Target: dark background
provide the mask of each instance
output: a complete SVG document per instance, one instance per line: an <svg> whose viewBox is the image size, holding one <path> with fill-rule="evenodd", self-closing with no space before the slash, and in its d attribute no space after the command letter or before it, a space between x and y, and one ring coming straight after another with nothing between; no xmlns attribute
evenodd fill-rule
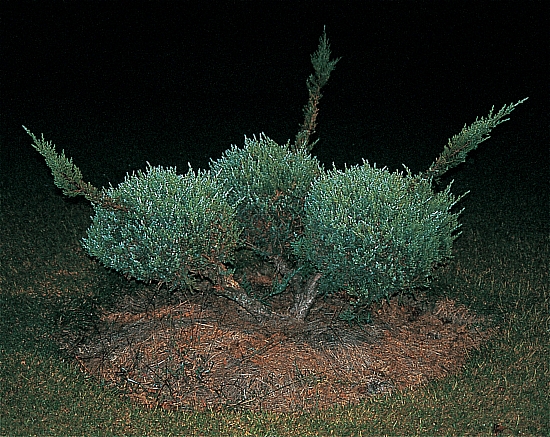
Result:
<svg viewBox="0 0 550 437"><path fill-rule="evenodd" d="M20 125L53 142L80 166L85 179L99 186L122 181L126 173L150 164L170 166L204 168L232 144L242 145L244 137L264 132L279 143L295 138L307 98L306 78L312 71L310 56L315 50L325 25L334 57L342 57L323 92L317 131L320 141L313 151L326 166L360 163L362 158L394 170L406 165L415 172L425 170L441 151L449 138L490 110L529 97L461 167L451 173L457 193L472 190L462 205L481 214L489 229L497 229L506 219L506 226L548 231L549 189L549 18L545 1L192 1L2 1L0 8L1 45L0 174L3 208L9 208L9 194L16 191L33 203L42 190L56 190L48 170Z"/></svg>

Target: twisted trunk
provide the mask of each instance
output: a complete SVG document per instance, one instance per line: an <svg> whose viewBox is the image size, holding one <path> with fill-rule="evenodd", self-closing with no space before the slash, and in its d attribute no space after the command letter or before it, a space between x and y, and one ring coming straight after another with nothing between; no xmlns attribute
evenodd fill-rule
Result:
<svg viewBox="0 0 550 437"><path fill-rule="evenodd" d="M302 321L306 318L318 294L318 282L322 275L321 273L314 273L305 284L302 278L298 275L292 278L294 284L290 288L295 290L294 297L294 304L290 311L290 315L280 314L273 311L270 306L265 304L246 293L239 283L230 275L220 278L219 285L214 286L214 293L229 299L236 303L257 319L258 322L263 322L273 318L286 319L291 318ZM288 268L281 260L277 260L282 263L279 266L279 271L288 274L296 274Z"/></svg>
<svg viewBox="0 0 550 437"><path fill-rule="evenodd" d="M248 295L244 289L240 285L231 275L230 275L223 278L222 285L215 286L214 290L217 295L225 297L233 301L239 305L253 316L260 322L264 321L277 315L272 311L270 307L256 299Z"/></svg>
<svg viewBox="0 0 550 437"><path fill-rule="evenodd" d="M294 305L293 310L292 308L291 313L297 320L304 320L308 313L314 301L318 294L318 289L317 284L322 275L321 273L316 273L309 279L303 291L295 294Z"/></svg>

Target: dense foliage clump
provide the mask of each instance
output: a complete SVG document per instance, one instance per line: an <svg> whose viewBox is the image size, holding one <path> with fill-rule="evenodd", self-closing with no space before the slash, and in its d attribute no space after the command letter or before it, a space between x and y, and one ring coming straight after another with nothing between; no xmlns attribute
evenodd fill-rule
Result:
<svg viewBox="0 0 550 437"><path fill-rule="evenodd" d="M221 159L211 162L211 174L221 186L220 190L228 192L228 201L235 205L237 212L237 219L242 227L246 241L265 256L282 255L289 258L291 249L290 244L301 231L302 227L301 223L304 213L304 201L314 181L322 174L323 170L317 159L303 150L292 151L289 144L281 146L262 134L258 139L246 139L243 149L234 146L225 152Z"/></svg>
<svg viewBox="0 0 550 437"><path fill-rule="evenodd" d="M365 304L387 298L401 291L410 290L426 284L437 264L450 257L452 245L458 225L457 214L450 211L457 199L450 193L450 186L440 193L434 193L430 181L370 166L367 161L360 165L341 171L335 170L328 173L314 184L306 200L304 219L304 233L294 246L297 254L316 271L323 272L319 282L319 291L323 294L342 289L357 299L356 303Z"/></svg>
<svg viewBox="0 0 550 437"><path fill-rule="evenodd" d="M448 187L436 191L432 181L465 160L467 154L488 138L492 129L504 121L519 103L504 106L499 112L477 120L449 140L442 153L426 171L416 175L406 172L390 172L367 163L342 170L326 171L310 151L314 144L309 141L315 130L321 89L326 83L338 60L331 60L328 42L324 33L312 60L315 72L307 81L309 99L304 111L305 119L293 144L279 145L264 135L246 139L243 148L233 146L219 159L211 162L209 170L179 175L174 168L152 167L128 176L118 187L99 190L83 180L79 169L50 143L29 133L52 171L56 185L67 195L83 195L93 203L95 214L83 244L86 250L108 267L136 279L177 288L195 288L198 280L210 282L209 290L233 300L258 318L285 317L304 319L318 296L336 293L346 296L355 308L427 285L437 266L450 258L452 245L457 236L459 211L452 210L460 198L453 195ZM260 294L249 280L254 271L270 277L271 291ZM284 292L290 296L287 313L274 313L269 299Z"/></svg>
<svg viewBox="0 0 550 437"><path fill-rule="evenodd" d="M136 279L164 283L173 288L191 285L193 277L197 275L214 276L223 272L217 266L230 262L239 243L240 228L235 220L235 208L224 200L226 193L220 190L218 184L205 172L196 173L190 169L185 175L178 175L175 168L150 167L145 171L129 176L116 188L108 188L106 195L117 200L125 209L114 209L95 204L93 222L82 242L89 254L101 260L104 265Z"/></svg>

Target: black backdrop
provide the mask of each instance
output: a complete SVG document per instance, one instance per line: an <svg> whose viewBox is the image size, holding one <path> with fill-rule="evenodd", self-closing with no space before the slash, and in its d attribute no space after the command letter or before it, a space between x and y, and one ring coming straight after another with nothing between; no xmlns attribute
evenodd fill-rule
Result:
<svg viewBox="0 0 550 437"><path fill-rule="evenodd" d="M209 157L216 158L231 144L243 144L243 137L264 132L280 143L295 137L307 98L306 79L312 70L310 59L325 25L334 56L342 57L325 90L321 101L318 133L321 140L313 152L327 165L356 164L364 158L395 170L404 163L414 171L426 169L449 139L477 117L528 96L529 100L517 108L509 121L496 129L490 141L483 143L468 163L454 173L459 190L474 189L484 196L502 198L511 190L548 193L549 144L549 16L543 1L133 1L1 1L0 168L4 191L18 183L16 178L27 171L48 174L20 125L45 136L73 157L87 179L98 185L121 182L126 172L152 164L175 165L185 172L188 161L194 167L207 167ZM548 194L542 200L538 207L548 208Z"/></svg>

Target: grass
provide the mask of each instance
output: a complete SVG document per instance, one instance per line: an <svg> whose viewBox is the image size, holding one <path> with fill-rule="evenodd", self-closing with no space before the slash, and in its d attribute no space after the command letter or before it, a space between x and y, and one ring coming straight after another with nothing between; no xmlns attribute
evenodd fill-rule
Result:
<svg viewBox="0 0 550 437"><path fill-rule="evenodd" d="M286 436L458 435L491 436L495 423L504 426L503 435L550 436L549 392L550 388L549 350L550 322L549 264L550 244L547 213L536 208L504 215L504 227L497 229L488 217L501 216L500 209L506 205L469 199L464 216L464 232L456 244L456 257L443 271L430 292L434 297L445 295L491 316L499 334L471 356L462 372L406 392L372 398L359 405L308 413L291 414L214 412L192 413L145 409L128 401L119 393L86 376L58 347L53 338L62 331L81 332L93 325L93 309L98 305L108 305L111 295L139 287L104 269L82 251L78 241L85 233L92 210L86 202L65 199L54 189L50 176L36 159L36 173L15 165L9 171L2 188L0 226L3 238L0 244L0 435L89 435ZM540 223L523 229L513 223Z"/></svg>

